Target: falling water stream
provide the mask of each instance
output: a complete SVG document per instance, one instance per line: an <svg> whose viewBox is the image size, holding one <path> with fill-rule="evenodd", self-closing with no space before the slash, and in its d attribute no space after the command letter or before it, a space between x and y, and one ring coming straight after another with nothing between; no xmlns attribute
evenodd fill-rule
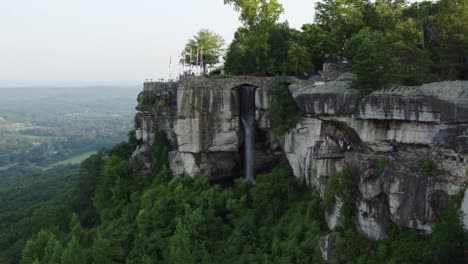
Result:
<svg viewBox="0 0 468 264"><path fill-rule="evenodd" d="M243 85L241 88L241 120L243 129L244 143L243 149L244 151L243 155L244 171L244 177L251 180L255 182L254 162L255 130L255 91L256 87L249 85Z"/></svg>

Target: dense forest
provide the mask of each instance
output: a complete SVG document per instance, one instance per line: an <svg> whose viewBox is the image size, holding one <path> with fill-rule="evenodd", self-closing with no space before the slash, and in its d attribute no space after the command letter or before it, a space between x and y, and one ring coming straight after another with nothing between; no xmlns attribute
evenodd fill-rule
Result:
<svg viewBox="0 0 468 264"><path fill-rule="evenodd" d="M58 227L51 216L68 218L72 211L62 201L68 201L79 175L81 161L103 148L108 148L125 139L133 124L135 100L139 87L75 87L71 88L51 87L30 87L26 88L0 87L0 98L0 263L17 263L22 249L27 239L37 233L45 224L52 229Z"/></svg>
<svg viewBox="0 0 468 264"><path fill-rule="evenodd" d="M284 9L277 1L248 1L224 0L240 12L240 19L243 24L235 34L233 42L229 45L225 58L225 71L233 75L250 74L269 76L286 74L307 77L321 69L324 62L348 62L357 77L354 82L354 86L365 94L388 85L416 85L427 82L468 78L468 11L468 0L448 0L413 2L409 4L404 0L324 0L317 3L315 11L315 19L313 23L303 25L300 30L290 28L287 22L277 22Z"/></svg>
<svg viewBox="0 0 468 264"><path fill-rule="evenodd" d="M287 163L280 164L269 173L258 175L256 184L242 179L223 185L211 184L206 176L195 180L186 176L172 177L168 169L167 159L168 147L165 134L157 135L150 154L157 163L148 175L135 175L127 161L136 143L134 138L117 145L111 149L94 155L83 162L79 176L73 188L38 208L26 221L35 223L30 229L40 231L26 243L21 256L21 263L322 263L321 253L317 246L320 236L328 232L323 216L329 202L327 195L323 202L319 195L296 181ZM456 199L440 218L430 236L394 226L388 238L378 242L370 242L358 234L353 225L356 209L352 204L357 186L355 172L350 169L335 177L334 187L345 202L343 209L344 225L335 231L339 241L333 255L335 263L463 263L464 250L466 246L463 228L460 218L460 198ZM18 261L19 256L10 255L10 261ZM60 204L61 211L58 215L54 204ZM40 218L48 214L48 219Z"/></svg>

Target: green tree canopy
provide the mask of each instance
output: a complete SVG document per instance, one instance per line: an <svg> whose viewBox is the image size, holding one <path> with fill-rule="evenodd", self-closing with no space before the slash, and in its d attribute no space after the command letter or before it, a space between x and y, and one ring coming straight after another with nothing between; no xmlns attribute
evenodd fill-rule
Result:
<svg viewBox="0 0 468 264"><path fill-rule="evenodd" d="M274 25L278 20L280 16L284 11L282 5L276 0L224 0L224 3L233 5L236 11L240 12L240 16L239 18L246 28L253 30L260 27L266 27Z"/></svg>
<svg viewBox="0 0 468 264"><path fill-rule="evenodd" d="M284 73L287 69L286 65L288 53L288 41L290 37L290 29L288 23L277 23L279 17L284 11L282 6L277 0L225 0L224 3L233 5L235 10L240 13L240 20L243 24L243 27L239 28L235 34L234 40L229 46L225 59L225 67L228 72L232 74L239 74L272 75L279 73Z"/></svg>
<svg viewBox="0 0 468 264"><path fill-rule="evenodd" d="M363 15L364 0L324 0L317 3L316 8L315 20L316 24L322 27L329 32L330 32L334 42L338 44L337 49L333 51L333 55L341 55L343 46L346 40L350 38L353 34L358 32L364 26Z"/></svg>
<svg viewBox="0 0 468 264"><path fill-rule="evenodd" d="M202 29L191 39L189 39L184 49L185 62L189 65L199 65L200 61L203 61L203 65L204 73L206 73L206 65L212 66L218 63L221 56L223 54L225 42L223 38L220 35L213 32L208 29Z"/></svg>

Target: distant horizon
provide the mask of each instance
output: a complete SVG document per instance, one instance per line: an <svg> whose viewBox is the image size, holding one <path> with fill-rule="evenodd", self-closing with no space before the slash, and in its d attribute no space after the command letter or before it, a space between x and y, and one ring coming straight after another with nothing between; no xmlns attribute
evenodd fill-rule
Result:
<svg viewBox="0 0 468 264"><path fill-rule="evenodd" d="M4 1L0 10L0 23L8 26L0 27L0 58L0 80L19 80L28 84L36 80L64 80L68 82L79 80L102 83L98 80L112 80L117 79L134 80L141 83L146 79L170 78L178 76L182 71L182 66L178 64L178 58L188 39L192 38L200 29L207 28L219 34L230 44L236 30L241 24L238 19L239 15L232 6L224 4L222 0L187 1L179 0L169 1L153 0L145 0L134 2L122 0L108 0L94 1L90 0L72 1L48 0L39 1L25 0L23 1ZM307 22L313 22L315 0L300 0L290 1L280 0L286 10L279 21L288 20L291 26L297 28Z"/></svg>
<svg viewBox="0 0 468 264"><path fill-rule="evenodd" d="M74 88L79 87L102 86L123 86L121 87L130 86L138 86L135 88L142 88L143 84L146 80L0 80L0 89L19 88Z"/></svg>
<svg viewBox="0 0 468 264"><path fill-rule="evenodd" d="M72 1L48 0L39 1L26 0L22 1L4 1L0 10L0 24L9 25L0 28L0 58L0 86L62 85L71 86L84 82L93 83L116 83L115 79L124 79L127 84L142 83L146 79L152 79L177 77L184 69L178 62L178 58L188 40L201 29L208 29L221 35L228 45L232 40L234 33L241 24L238 19L239 15L232 6L226 5L220 0L186 1L180 0L169 1L153 0L143 0L136 2L121 0L108 0L94 1L90 0ZM292 28L299 29L304 23L314 23L315 5L319 0L296 0L292 1L278 0L285 8L278 22L287 21ZM421 0L408 0L412 2Z"/></svg>

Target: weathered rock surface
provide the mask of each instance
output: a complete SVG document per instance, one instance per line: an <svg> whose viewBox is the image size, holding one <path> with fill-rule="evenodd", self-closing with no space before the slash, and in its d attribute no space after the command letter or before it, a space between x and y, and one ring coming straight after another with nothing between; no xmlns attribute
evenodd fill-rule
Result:
<svg viewBox="0 0 468 264"><path fill-rule="evenodd" d="M462 212L463 216L462 215L464 227L467 232L468 230L468 189L466 190L465 191L464 196L461 207Z"/></svg>
<svg viewBox="0 0 468 264"><path fill-rule="evenodd" d="M313 84L303 85L299 84L291 85L289 89L293 97L300 109L304 112L309 114L326 115L349 115L353 113L358 102L359 96L358 91L350 88L350 83L355 75L348 73L340 75L336 80L324 83L322 82L318 82Z"/></svg>
<svg viewBox="0 0 468 264"><path fill-rule="evenodd" d="M137 139L142 140L142 146L148 147L153 143L154 134L158 131L164 131L169 139L172 151L169 156L170 167L174 175L187 174L193 177L208 175L215 177L232 176L240 171L240 164L239 152L242 142L239 119L240 103L239 91L244 84L257 86L255 100L257 129L263 130L261 139L258 143L256 164L259 170L272 163L271 155L261 151L279 148L279 143L270 130L270 123L265 114L270 100L270 89L277 84L277 80L273 78L247 77L237 77L222 79L215 78L183 77L176 83L147 83L142 93L150 104L144 105L140 104L137 108L138 112L135 121ZM136 169L147 170L150 166L146 152L141 147L141 151L136 151L132 158L132 163Z"/></svg>
<svg viewBox="0 0 468 264"><path fill-rule="evenodd" d="M359 231L366 236L369 240L380 240L386 238L386 230L388 225L387 214L387 209L385 205L384 196L380 196L367 200L368 199L363 199L357 202L357 226Z"/></svg>
<svg viewBox="0 0 468 264"><path fill-rule="evenodd" d="M362 119L393 120L424 122L453 123L468 122L468 82L464 81L447 81L443 82L425 84L421 86L392 88L374 92L368 96L360 103L358 117Z"/></svg>
<svg viewBox="0 0 468 264"><path fill-rule="evenodd" d="M146 171L151 168L152 160L147 150L153 143L155 133L159 131L164 131L172 144L175 144L174 124L176 117L177 102L176 98L178 83L167 83L153 82L144 84L144 90L140 94L138 100L142 101L146 104L139 104L136 108L138 111L135 117L135 135L137 140L141 141L141 144L131 157L130 161L134 168L141 171Z"/></svg>
<svg viewBox="0 0 468 264"><path fill-rule="evenodd" d="M340 226L342 225L341 220L341 211L343 203L339 197L336 197L336 202L330 210L326 210L325 213L325 219L328 226L330 230L334 230L335 228Z"/></svg>
<svg viewBox="0 0 468 264"><path fill-rule="evenodd" d="M316 186L322 192L326 191L326 181L344 168L350 166L358 168L360 180L359 186L360 196L356 202L358 212L357 227L369 239L379 240L385 238L389 219L397 225L429 232L439 215L448 204L451 196L455 195L468 181L468 164L467 160L468 144L468 127L466 111L468 104L468 82L449 82L428 84L418 87L391 89L373 93L358 104L359 112L353 117L351 108L340 108L339 104L344 102L350 93L349 82L344 82L340 79L320 85L290 86L290 90L298 106L308 114L314 114L315 118L308 117L286 134L284 150L296 176L309 184ZM358 153L346 153L345 159L313 159L311 153L311 148L317 142L327 145L335 145L340 138L353 143L354 147L359 146ZM330 229L334 228L340 221L336 208L325 216ZM393 167L380 172L377 164L379 160L393 159ZM432 161L434 168L429 172L421 172L421 162L424 157ZM398 157L390 156L391 142L397 146ZM339 93L326 97L322 96L328 91ZM359 102L348 100L352 105Z"/></svg>
<svg viewBox="0 0 468 264"><path fill-rule="evenodd" d="M339 236L335 233L330 233L320 238L319 242L319 246L321 251L323 260L327 262L331 262L332 261L333 251L335 247L339 240L338 237Z"/></svg>
<svg viewBox="0 0 468 264"><path fill-rule="evenodd" d="M436 222L437 218L449 204L449 196L455 195L461 190L461 186L451 183L451 176L438 171L430 172L421 172L420 163L412 164L404 162L405 163L396 163L395 168L386 168L382 177L384 177L384 191L388 198L388 205L392 221L398 225L425 231L431 231L433 225Z"/></svg>
<svg viewBox="0 0 468 264"><path fill-rule="evenodd" d="M357 211L356 227L368 239L377 240L386 238L390 221L396 225L430 232L437 218L450 201L452 196L467 186L468 178L468 82L448 82L428 84L418 87L396 88L375 92L359 102L358 92L349 88L353 76L348 73L324 83L290 85L289 89L297 105L308 115L281 138L273 136L266 111L271 100L269 91L277 84L274 78L247 77L236 77L224 79L189 77L183 78L177 83L167 84L153 83L145 84L143 95L150 99L150 105L140 105L135 120L137 138L142 142L130 159L136 170L150 170L153 162L147 153L157 131L164 131L168 137L171 145L169 157L170 168L174 175L187 174L193 177L208 175L212 177L225 177L238 175L241 170L241 158L239 152L242 145L242 135L239 122L239 89L244 84L257 86L255 97L257 138L256 143L255 166L259 171L275 165L278 154L284 153L298 180L316 188L323 194L327 191L328 182L339 172L348 167L354 167L359 173L358 197L353 202ZM325 149L338 149L340 140L352 145L352 151L332 156L321 156L314 152L314 145L318 144ZM341 203L337 203L325 217L331 230L341 224ZM429 171L422 171L422 159L430 160L432 165ZM463 209L468 213L468 202L464 200Z"/></svg>

